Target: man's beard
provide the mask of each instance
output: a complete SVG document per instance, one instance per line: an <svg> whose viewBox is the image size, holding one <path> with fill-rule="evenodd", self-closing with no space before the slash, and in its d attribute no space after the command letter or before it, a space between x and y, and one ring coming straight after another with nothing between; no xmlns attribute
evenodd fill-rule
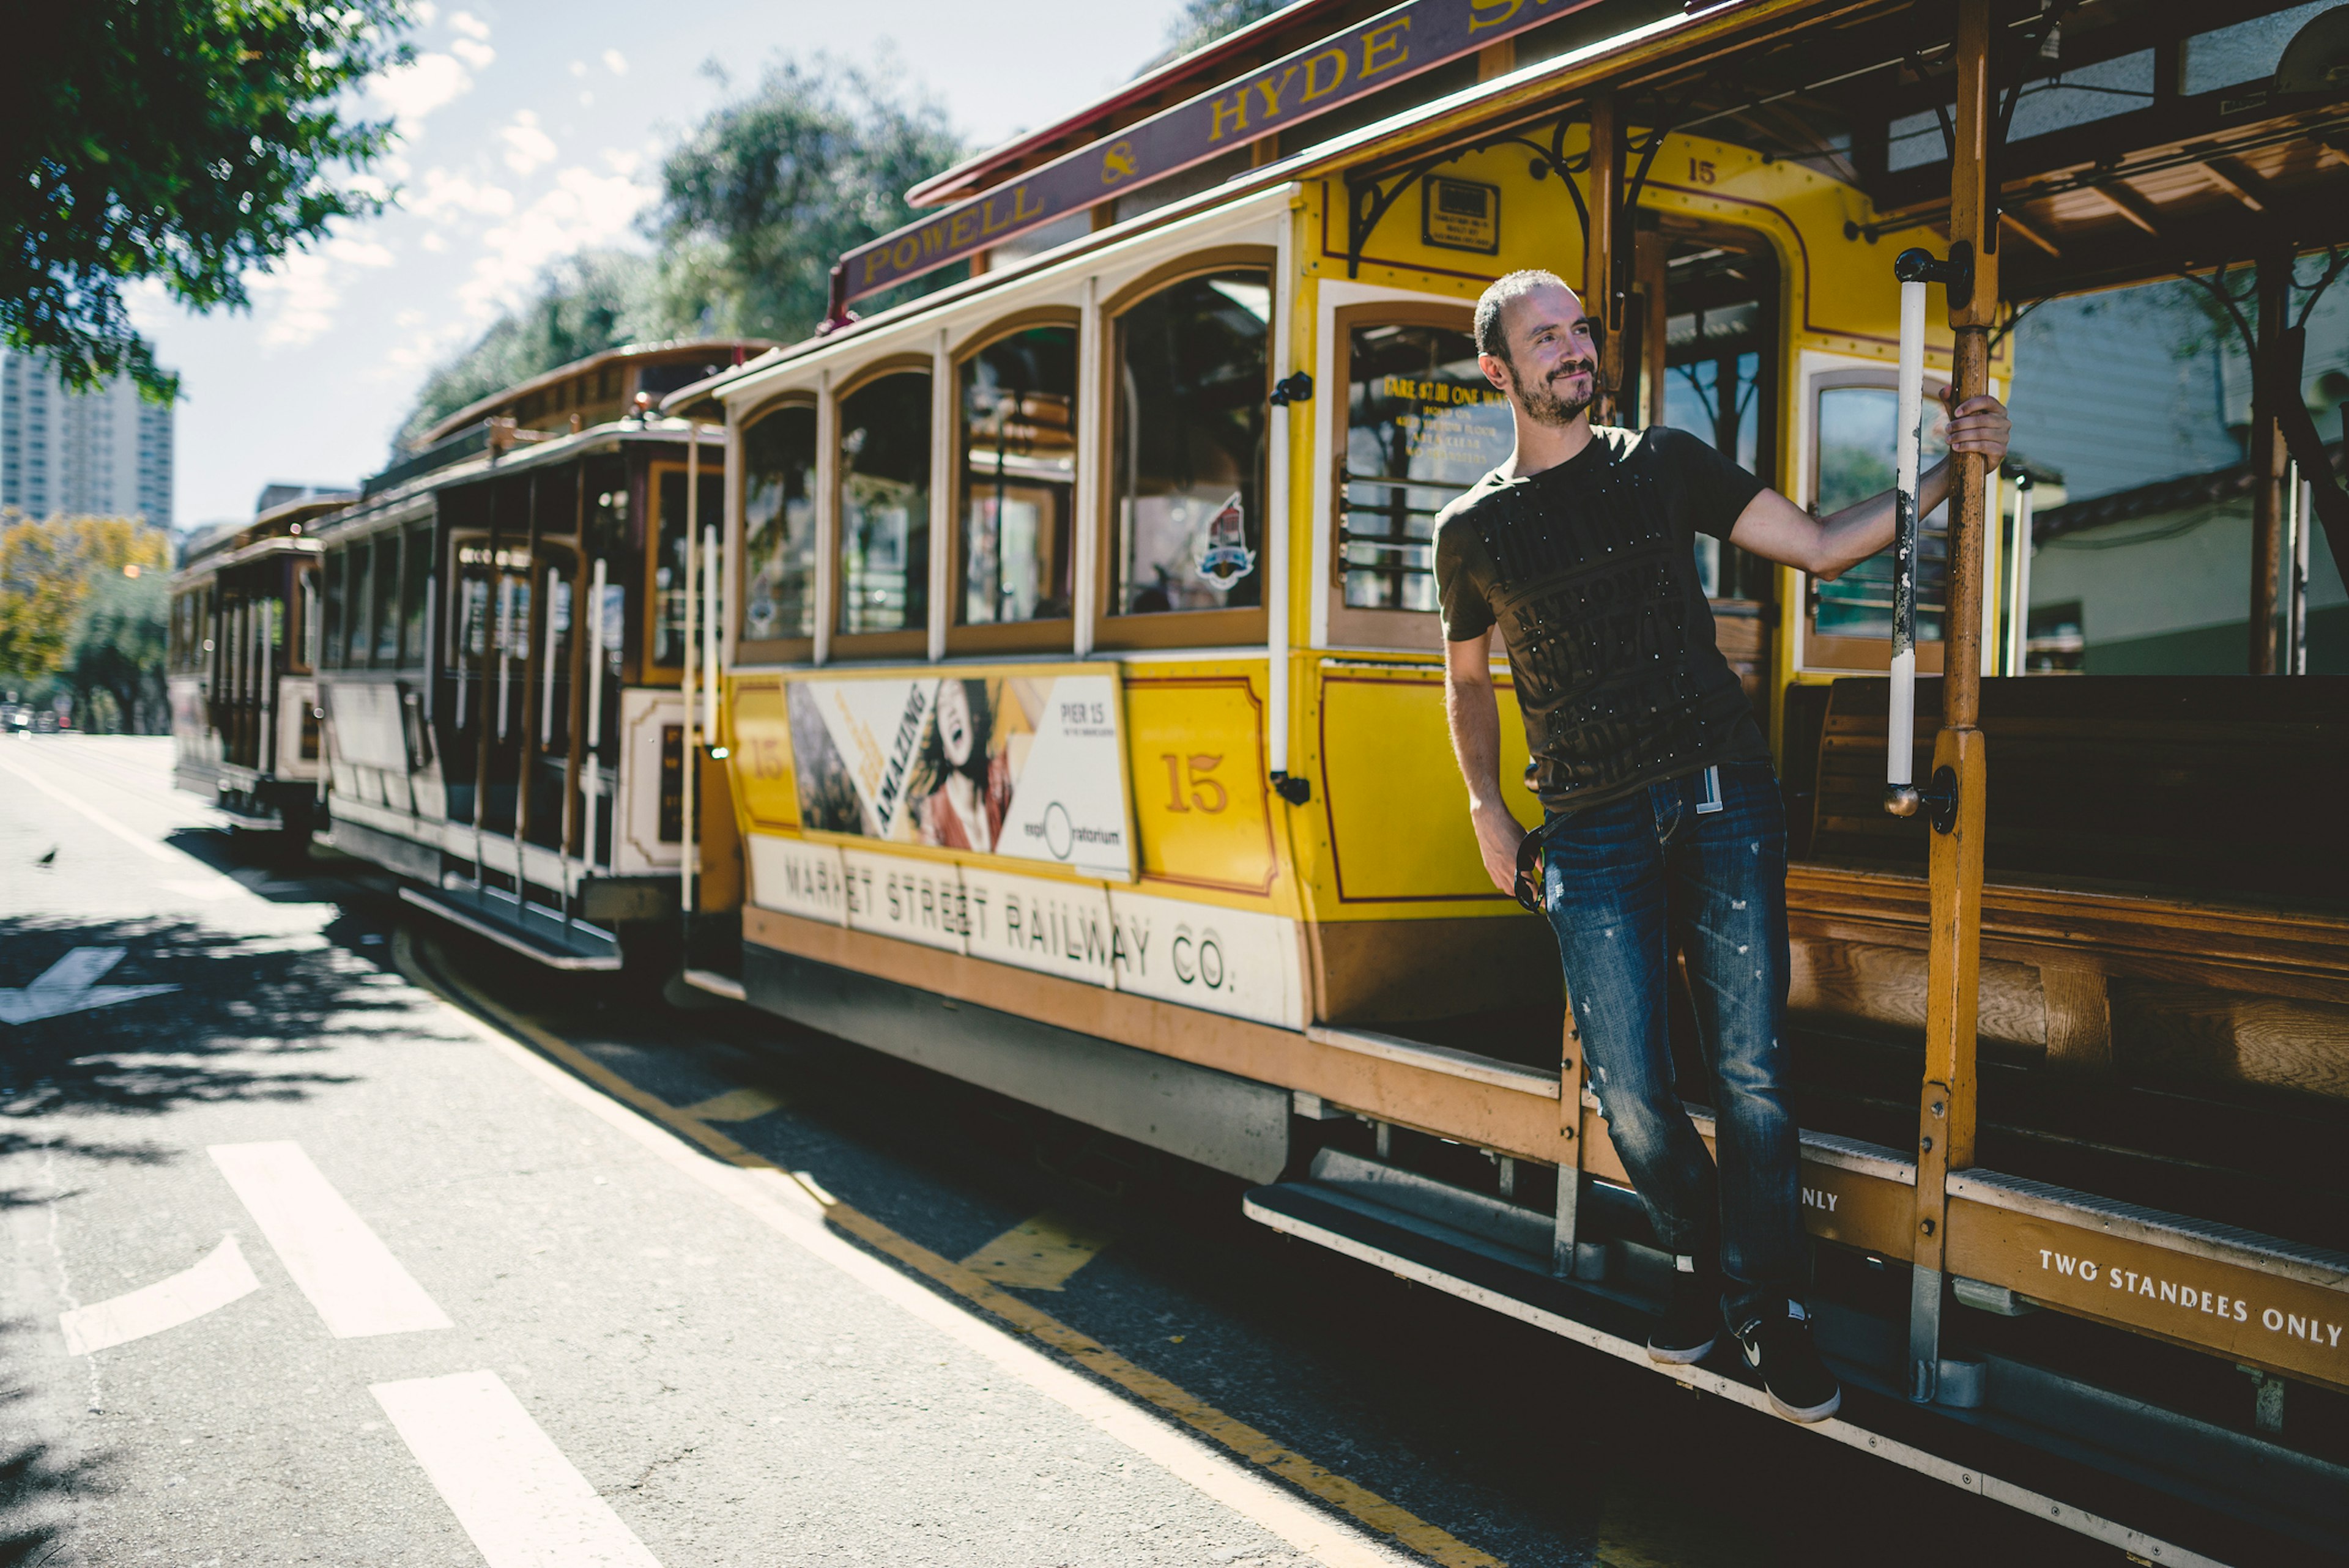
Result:
<svg viewBox="0 0 2349 1568"><path fill-rule="evenodd" d="M1595 367L1585 362L1578 362L1562 367L1552 379L1537 384L1520 384L1519 394L1521 405L1528 417L1538 424L1564 428L1588 410L1595 397L1596 387ZM1562 395L1554 389L1555 379L1577 373L1591 376L1592 393L1578 398Z"/></svg>

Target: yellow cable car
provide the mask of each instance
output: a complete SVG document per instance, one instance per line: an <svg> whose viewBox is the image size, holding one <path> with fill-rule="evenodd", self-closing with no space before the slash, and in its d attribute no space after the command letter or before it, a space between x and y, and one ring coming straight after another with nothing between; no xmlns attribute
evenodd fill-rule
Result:
<svg viewBox="0 0 2349 1568"><path fill-rule="evenodd" d="M703 929L740 933L740 970L688 969L707 987L1245 1179L1260 1222L1631 1360L1665 1274L1567 1033L1554 937L1485 879L1445 735L1430 544L1434 513L1509 450L1509 418L1476 370L1469 307L1488 281L1520 266L1561 272L1600 322L1617 422L1683 424L1796 500L1828 510L1890 483L1899 251L1972 260L1932 314L1928 379L2009 396L2035 374L2013 331L2021 306L2262 257L2271 286L2301 252L2349 241L2344 15L2317 5L2210 19L2149 4L1543 4L1425 0L1390 9L1306 3L917 190L936 214L843 258L830 330L674 394L670 413L725 429L723 551L690 564L717 618L686 709L702 830L685 903ZM2349 691L2337 676L2023 677L2034 653L2029 489L1970 459L1921 552L1916 778L1949 770L1942 810L1887 817L1889 567L1819 583L1723 548L1702 564L1718 634L1774 740L1796 841L1790 882L1804 1214L1817 1245L1818 1334L1851 1396L1826 1433L2161 1563L2324 1548L2349 1533L2349 1205L2336 1159L2349 1039L2349 838L2329 801L2349 760ZM2311 477L2333 451L2262 392L2250 478L2252 671L2275 670L2276 539L2305 540L2338 490L2291 501L2284 451ZM856 320L853 301L959 259L968 280ZM1762 1408L1734 1374L1672 1367L1682 1382Z"/></svg>

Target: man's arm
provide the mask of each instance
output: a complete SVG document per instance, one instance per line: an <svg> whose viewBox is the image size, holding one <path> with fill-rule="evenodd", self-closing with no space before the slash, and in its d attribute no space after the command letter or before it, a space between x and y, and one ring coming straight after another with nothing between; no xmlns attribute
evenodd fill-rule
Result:
<svg viewBox="0 0 2349 1568"><path fill-rule="evenodd" d="M1490 670L1491 630L1470 640L1445 643L1446 714L1454 750L1468 791L1473 823L1484 865L1495 886L1505 892L1515 892L1517 852L1526 832L1502 802L1499 775L1499 717Z"/></svg>
<svg viewBox="0 0 2349 1568"><path fill-rule="evenodd" d="M1730 542L1755 554L1828 581L1890 546L1896 517L1895 491L1889 490L1817 520L1775 490L1764 490L1741 511L1729 536ZM1954 410L1947 430L1950 451L1981 453L1992 465L2004 459L2011 426L2005 408L1994 398L1981 395ZM1920 475L1919 516L1926 516L1947 500L1951 485L1947 459Z"/></svg>

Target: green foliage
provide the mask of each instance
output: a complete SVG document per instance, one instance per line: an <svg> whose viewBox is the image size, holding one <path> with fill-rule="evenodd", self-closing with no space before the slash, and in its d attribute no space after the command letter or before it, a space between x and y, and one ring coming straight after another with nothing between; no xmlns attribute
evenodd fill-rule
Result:
<svg viewBox="0 0 2349 1568"><path fill-rule="evenodd" d="M1184 0L1166 26L1164 49L1143 66L1143 73L1198 49L1246 26L1285 8L1295 0Z"/></svg>
<svg viewBox="0 0 2349 1568"><path fill-rule="evenodd" d="M529 304L500 318L470 349L432 372L396 438L403 449L419 444L424 432L463 407L544 371L632 341L667 335L657 320L656 263L633 252L585 251L549 269L541 278L536 296Z"/></svg>
<svg viewBox="0 0 2349 1568"><path fill-rule="evenodd" d="M740 329L792 342L811 334L826 312L830 267L845 252L916 218L902 193L953 163L964 150L938 103L910 98L874 71L818 56L808 61L779 61L747 95L713 111L664 163L657 226L664 246L685 247L703 272L703 292L713 315L723 314Z"/></svg>
<svg viewBox="0 0 2349 1568"><path fill-rule="evenodd" d="M127 731L160 726L168 710L163 675L168 648L169 578L160 569L129 577L119 571L96 575L90 582L66 646L63 676L79 696L86 727L97 727L89 717L98 706L90 699L100 691L111 696L115 724Z"/></svg>
<svg viewBox="0 0 2349 1568"><path fill-rule="evenodd" d="M25 518L12 511L0 514L0 678L35 682L66 670L84 605L97 583L124 579L124 567L139 567L139 580L167 583L171 559L170 535L131 519L84 517Z"/></svg>
<svg viewBox="0 0 2349 1568"><path fill-rule="evenodd" d="M368 75L408 57L395 36L409 24L409 0L78 0L44 7L11 46L36 51L0 96L0 229L13 237L0 255L0 342L48 359L69 387L88 387L127 371L150 397L168 399L177 389L131 328L121 289L129 282L158 279L171 297L197 311L247 305L244 274L321 237L335 218L378 211L381 201L358 181L336 182L342 170L361 170L385 149L390 123L346 120L344 95Z"/></svg>
<svg viewBox="0 0 2349 1568"><path fill-rule="evenodd" d="M584 253L547 271L532 302L501 318L482 337L433 373L398 433L402 446L471 401L577 358L626 343L719 335L764 336L792 343L810 335L826 314L829 269L843 252L915 219L903 191L951 164L963 151L939 105L899 90L884 79L887 63L872 70L819 57L773 65L754 88L713 111L668 157L662 170L661 198L647 222L657 242L657 259L619 252ZM951 269L868 304L868 311L942 285L958 274Z"/></svg>

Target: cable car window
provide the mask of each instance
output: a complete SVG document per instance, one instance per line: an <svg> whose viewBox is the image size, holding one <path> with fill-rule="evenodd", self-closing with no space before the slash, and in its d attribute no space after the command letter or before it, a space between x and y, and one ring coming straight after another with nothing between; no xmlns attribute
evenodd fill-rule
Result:
<svg viewBox="0 0 2349 1568"><path fill-rule="evenodd" d="M1889 490L1894 480L1897 391L1889 385L1826 385L1816 391L1815 437L1816 511L1822 517ZM1809 663L1847 667L1881 666L1889 657L1892 597L1892 553L1889 548L1857 565L1832 583L1812 581ZM1947 585L1947 506L1930 513L1921 528L1917 578L1918 607L1917 637L1920 643L1940 641ZM1946 418L1936 386L1928 384L1920 469L1930 467L1946 454ZM1870 652L1853 645L1874 644Z"/></svg>
<svg viewBox="0 0 2349 1568"><path fill-rule="evenodd" d="M655 619L651 642L651 664L678 668L682 664L688 619L688 533L687 474L683 464L657 469L656 521L659 543L654 556ZM722 469L705 463L699 472L700 490L696 527L723 530L724 483Z"/></svg>
<svg viewBox="0 0 2349 1568"><path fill-rule="evenodd" d="M837 630L844 634L921 629L927 619L930 464L931 377L924 372L890 374L854 391L840 402L840 590Z"/></svg>
<svg viewBox="0 0 2349 1568"><path fill-rule="evenodd" d="M1110 608L1114 615L1258 606L1262 603L1261 532L1268 428L1268 326L1272 305L1269 273L1251 267L1186 279L1151 295L1119 318L1112 493L1114 525Z"/></svg>
<svg viewBox="0 0 2349 1568"><path fill-rule="evenodd" d="M816 411L811 405L788 405L752 422L742 434L744 557L746 579L740 634L745 642L812 637L815 626L815 521Z"/></svg>
<svg viewBox="0 0 2349 1568"><path fill-rule="evenodd" d="M979 624L1066 617L1071 609L1071 531L1074 492L1077 333L1071 326L1047 325L1015 333L985 346L960 367L961 449L964 465L958 541L962 582L958 613L962 624Z"/></svg>
<svg viewBox="0 0 2349 1568"><path fill-rule="evenodd" d="M1441 325L1383 323L1353 327L1349 335L1347 449L1340 478L1338 537L1344 607L1430 612L1436 610L1432 544L1435 517L1444 506L1508 457L1515 435L1507 402L1479 370L1472 333Z"/></svg>
<svg viewBox="0 0 2349 1568"><path fill-rule="evenodd" d="M375 543L376 564L370 614L373 645L373 662L379 667L390 667L398 662L401 624L399 593L402 579L400 570L400 535L393 531L378 535Z"/></svg>
<svg viewBox="0 0 2349 1568"><path fill-rule="evenodd" d="M407 668L423 665L427 635L427 595L433 556L433 533L429 523L409 533L404 549L404 584L402 592L403 630L398 652L399 663Z"/></svg>

